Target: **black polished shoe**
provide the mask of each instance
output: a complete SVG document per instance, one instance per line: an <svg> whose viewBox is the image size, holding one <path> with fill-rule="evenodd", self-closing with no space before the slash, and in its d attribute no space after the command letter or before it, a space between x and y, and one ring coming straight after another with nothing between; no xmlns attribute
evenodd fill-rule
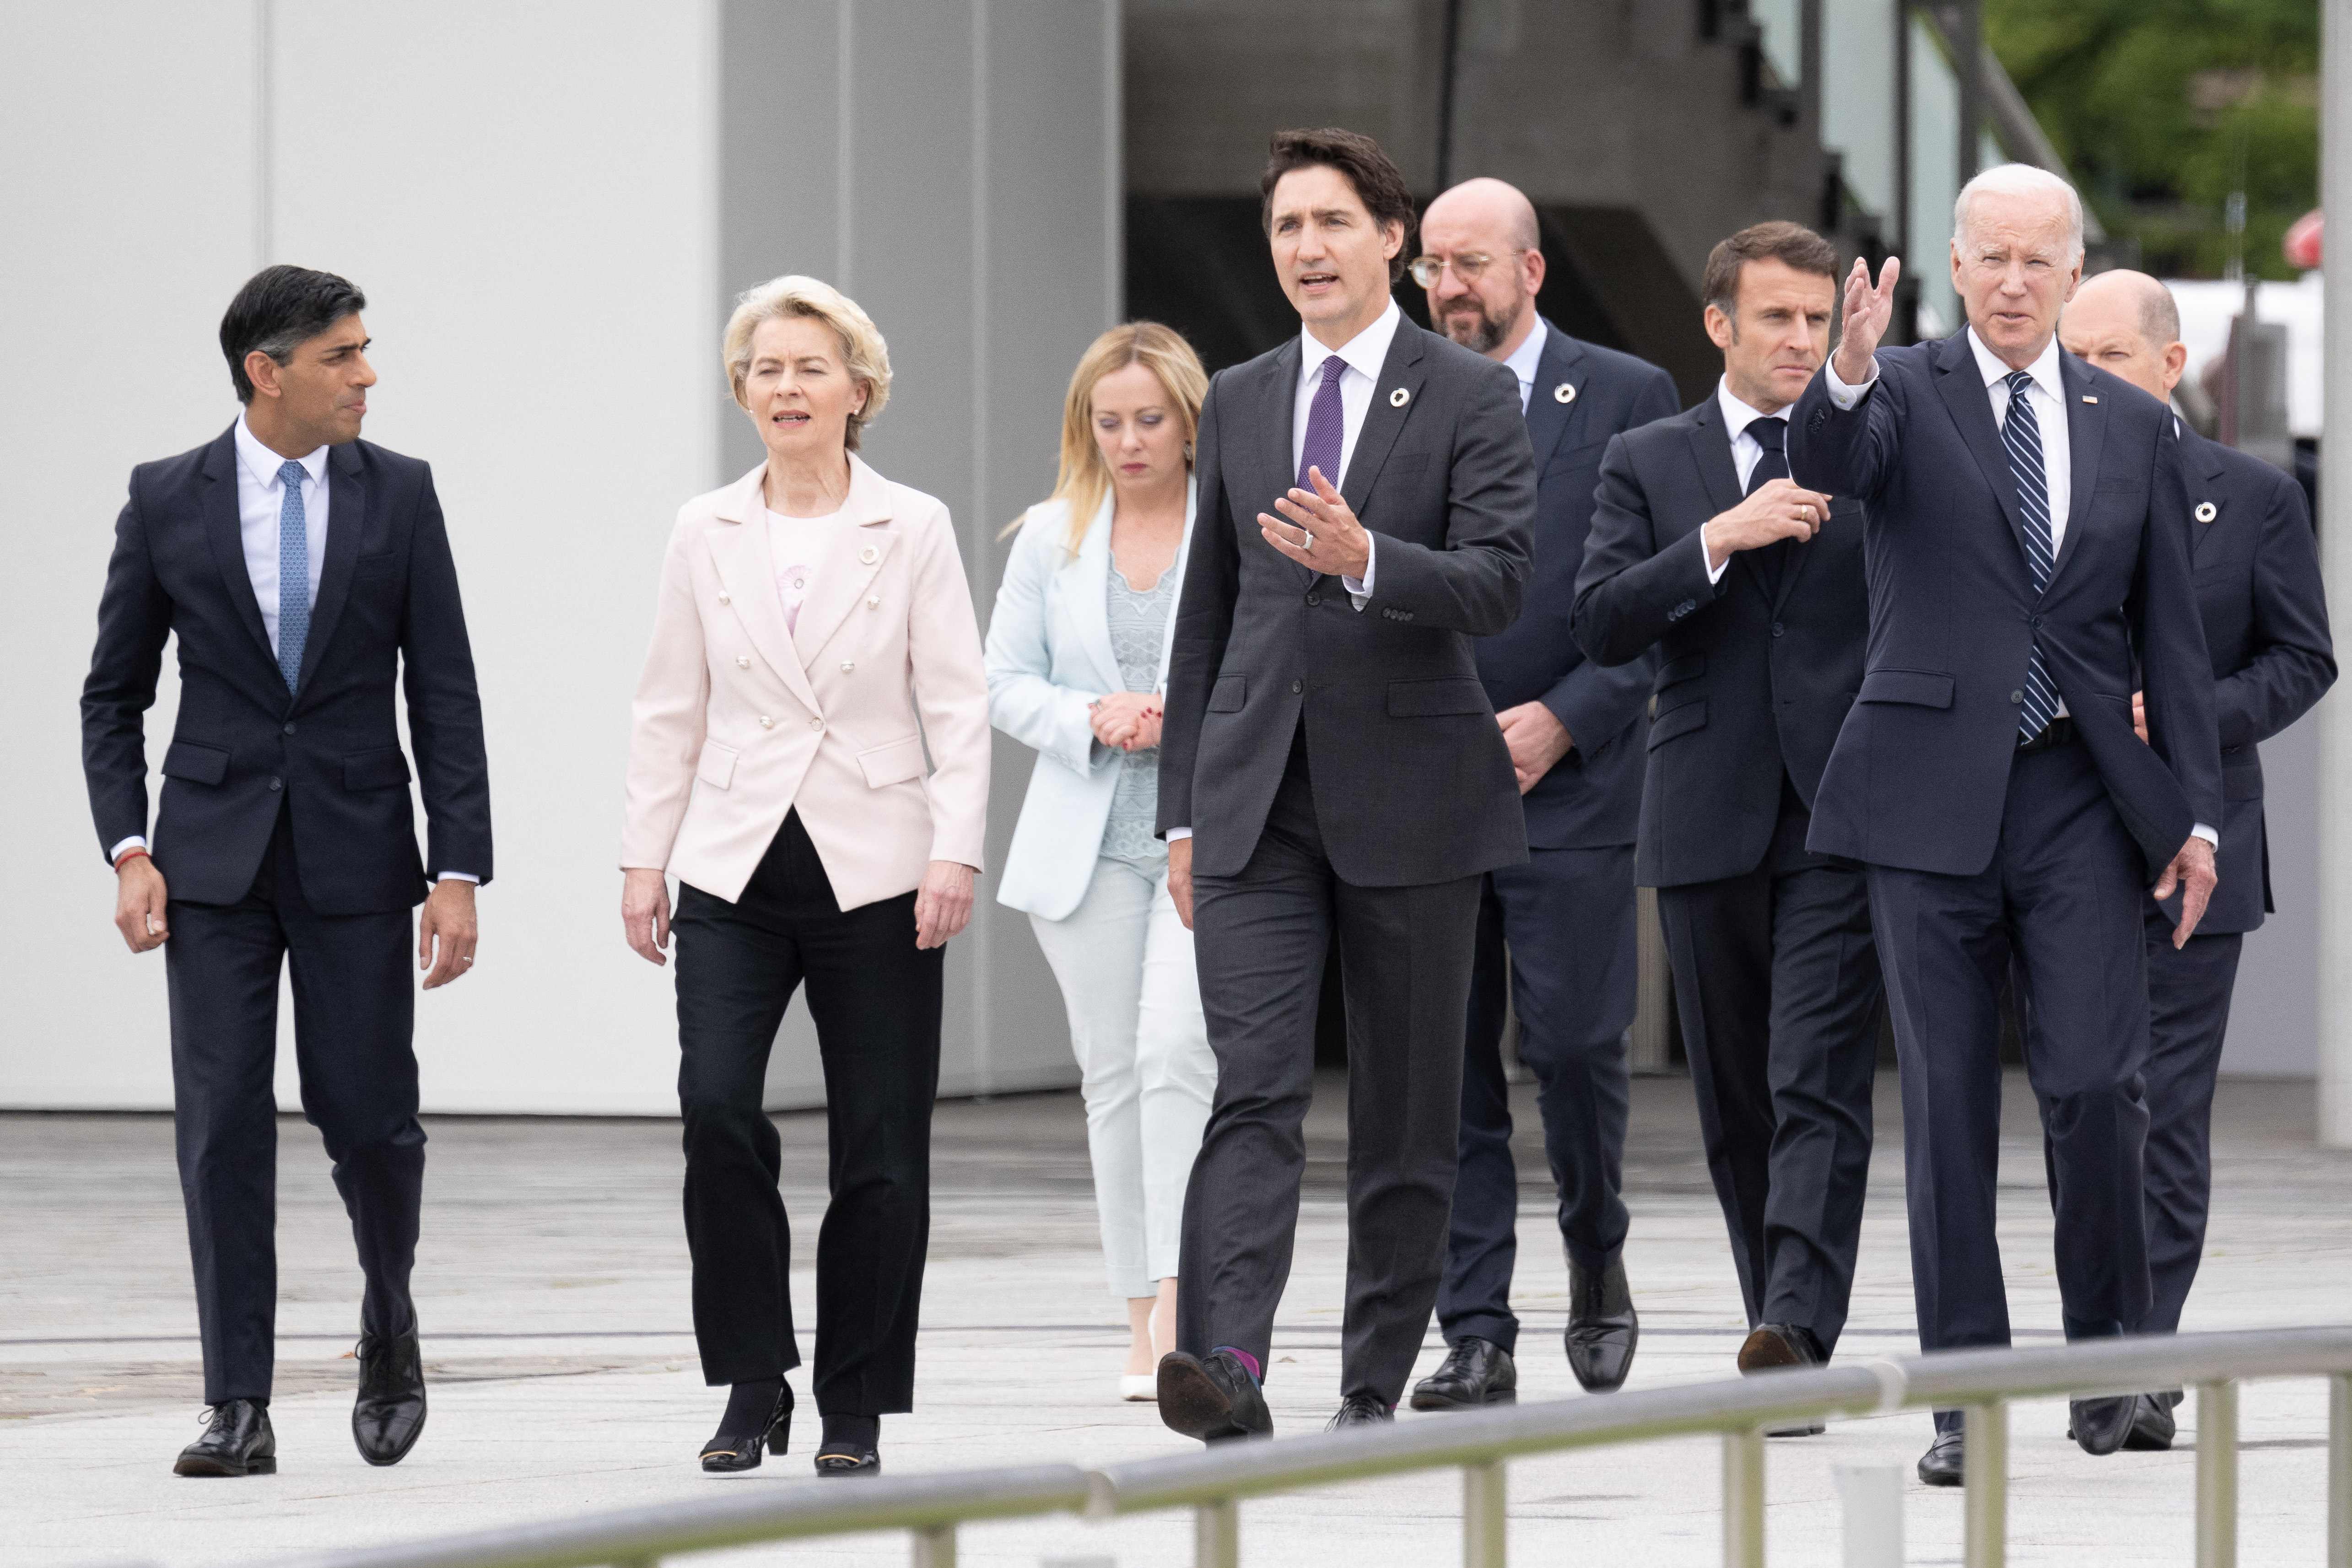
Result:
<svg viewBox="0 0 2352 1568"><path fill-rule="evenodd" d="M2176 1422L2172 1411L2172 1402L2162 1393L2137 1396L2135 1415L2123 1446L2129 1451L2169 1451L2176 1435Z"/></svg>
<svg viewBox="0 0 2352 1568"><path fill-rule="evenodd" d="M1344 1397L1339 1409L1327 1425L1326 1431L1336 1431L1347 1428L1393 1423L1393 1407L1370 1395L1355 1394Z"/></svg>
<svg viewBox="0 0 2352 1568"><path fill-rule="evenodd" d="M1229 1439L1273 1436L1273 1422L1257 1382L1233 1352L1219 1349L1204 1359L1173 1351L1160 1360L1157 1370L1159 1411L1166 1427L1208 1444Z"/></svg>
<svg viewBox="0 0 2352 1568"><path fill-rule="evenodd" d="M360 1370L359 1390L352 1418L352 1429L360 1455L372 1466L395 1465L408 1454L421 1434L426 1416L426 1398L418 1335L414 1329L396 1336L362 1335L356 1351Z"/></svg>
<svg viewBox="0 0 2352 1568"><path fill-rule="evenodd" d="M1738 1366L1743 1375L1824 1364L1825 1359L1812 1333L1802 1325L1766 1323L1752 1330L1738 1353ZM1826 1428L1821 1421L1807 1421L1765 1429L1767 1437L1790 1437L1821 1435Z"/></svg>
<svg viewBox="0 0 2352 1568"><path fill-rule="evenodd" d="M273 1432L265 1405L251 1399L231 1399L206 1410L207 1429L202 1437L182 1451L174 1464L173 1474L184 1477L226 1478L275 1473L277 1467Z"/></svg>
<svg viewBox="0 0 2352 1568"><path fill-rule="evenodd" d="M1638 1322L1622 1257L1612 1257L1605 1269L1589 1273L1570 1260L1570 1316L1563 1337L1567 1359L1580 1385L1589 1392L1612 1392L1622 1386L1628 1375L1639 1337Z"/></svg>
<svg viewBox="0 0 2352 1568"><path fill-rule="evenodd" d="M2083 1451L2096 1456L2112 1455L2123 1447L2133 1427L2135 1417L2140 1406L2140 1396L2071 1400L2070 1404L2070 1433Z"/></svg>
<svg viewBox="0 0 2352 1568"><path fill-rule="evenodd" d="M788 1452L790 1427L794 1406L793 1394L789 1383L782 1383L772 1407L763 1426L755 1430L730 1432L724 1428L736 1423L722 1417L721 1429L704 1445L699 1456L701 1469L708 1473L721 1474L745 1471L758 1468L766 1453L782 1457Z"/></svg>
<svg viewBox="0 0 2352 1568"><path fill-rule="evenodd" d="M1491 1403L1507 1403L1516 1401L1516 1366L1509 1353L1492 1342L1471 1335L1455 1342L1439 1370L1414 1385L1410 1398L1411 1408L1423 1411L1472 1409Z"/></svg>
<svg viewBox="0 0 2352 1568"><path fill-rule="evenodd" d="M1922 1483L1935 1487L1958 1487L1964 1484L1964 1436L1960 1430L1939 1431L1917 1464L1916 1472Z"/></svg>
<svg viewBox="0 0 2352 1568"><path fill-rule="evenodd" d="M835 1414L824 1417L824 1430L814 1461L815 1472L820 1478L835 1479L879 1475L881 1468L878 1454L878 1416Z"/></svg>

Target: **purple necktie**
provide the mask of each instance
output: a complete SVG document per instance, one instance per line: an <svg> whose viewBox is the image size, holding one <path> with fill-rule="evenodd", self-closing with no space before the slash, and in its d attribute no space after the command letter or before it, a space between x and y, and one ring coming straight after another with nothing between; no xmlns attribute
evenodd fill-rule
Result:
<svg viewBox="0 0 2352 1568"><path fill-rule="evenodd" d="M1297 486L1311 492L1315 489L1308 476L1309 466L1319 468L1325 479L1336 487L1339 484L1343 444L1343 412L1339 381L1346 367L1339 355L1332 354L1322 362L1320 382L1313 397L1297 472Z"/></svg>

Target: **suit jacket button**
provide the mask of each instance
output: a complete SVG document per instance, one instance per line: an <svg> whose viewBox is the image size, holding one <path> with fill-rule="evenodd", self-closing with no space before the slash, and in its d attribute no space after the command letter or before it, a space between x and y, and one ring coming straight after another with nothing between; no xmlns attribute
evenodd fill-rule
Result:
<svg viewBox="0 0 2352 1568"><path fill-rule="evenodd" d="M272 791L278 791L282 789L283 786L282 779L278 776L272 776L268 781L268 789Z"/></svg>
<svg viewBox="0 0 2352 1568"><path fill-rule="evenodd" d="M2009 695L2009 700L2013 704L2021 704L2024 695L2021 690L2013 690Z"/></svg>
<svg viewBox="0 0 2352 1568"><path fill-rule="evenodd" d="M845 674L853 672L855 667L854 661L845 660L841 663L840 669Z"/></svg>
<svg viewBox="0 0 2352 1568"><path fill-rule="evenodd" d="M1776 622L1770 627L1771 635L1776 638L1781 637L1784 633L1784 627L1782 623Z"/></svg>
<svg viewBox="0 0 2352 1568"><path fill-rule="evenodd" d="M868 608L878 608L881 601L878 595L867 597L866 603Z"/></svg>
<svg viewBox="0 0 2352 1568"><path fill-rule="evenodd" d="M813 730L823 730L825 721L820 716L813 716L808 723Z"/></svg>
<svg viewBox="0 0 2352 1568"><path fill-rule="evenodd" d="M717 597L717 602L722 606L730 605L731 601L729 594L721 591Z"/></svg>
<svg viewBox="0 0 2352 1568"><path fill-rule="evenodd" d="M1310 608L1318 606L1320 602L1319 595L1310 591L1305 597L1305 604Z"/></svg>
<svg viewBox="0 0 2352 1568"><path fill-rule="evenodd" d="M762 728L772 728L774 721L771 716L762 715L759 716L759 723Z"/></svg>
<svg viewBox="0 0 2352 1568"><path fill-rule="evenodd" d="M288 721L283 726L283 734L291 736L297 733L297 725L291 721Z"/></svg>
<svg viewBox="0 0 2352 1568"><path fill-rule="evenodd" d="M746 656L739 655L735 661L739 668L749 669L751 663L750 659Z"/></svg>
<svg viewBox="0 0 2352 1568"><path fill-rule="evenodd" d="M1305 686L1302 680L1294 679L1290 685L1290 690L1293 695L1302 694Z"/></svg>

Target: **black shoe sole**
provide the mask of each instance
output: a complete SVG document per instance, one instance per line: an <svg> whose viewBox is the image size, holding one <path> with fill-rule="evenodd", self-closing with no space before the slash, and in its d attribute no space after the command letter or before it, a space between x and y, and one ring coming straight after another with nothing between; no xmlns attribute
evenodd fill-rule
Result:
<svg viewBox="0 0 2352 1568"><path fill-rule="evenodd" d="M820 1455L814 1459L815 1474L821 1479L841 1479L880 1475L881 1469L878 1454L870 1454L853 1463L839 1463L839 1457Z"/></svg>
<svg viewBox="0 0 2352 1568"><path fill-rule="evenodd" d="M1944 1488L1960 1488L1963 1484L1963 1477L1959 1474L1948 1474L1939 1470L1932 1472L1921 1468L1917 1472L1919 1480L1927 1486Z"/></svg>
<svg viewBox="0 0 2352 1568"><path fill-rule="evenodd" d="M1417 1411L1463 1411L1482 1408L1493 1405L1516 1403L1517 1396L1516 1388L1491 1391L1481 1400L1465 1399L1432 1391L1416 1390L1410 1397L1409 1407Z"/></svg>
<svg viewBox="0 0 2352 1568"><path fill-rule="evenodd" d="M263 1456L247 1460L241 1467L221 1459L184 1456L174 1464L173 1474L181 1477L205 1479L233 1479L251 1475L272 1475L278 1470L275 1456Z"/></svg>
<svg viewBox="0 0 2352 1568"><path fill-rule="evenodd" d="M1163 1361L1158 1375L1158 1407L1164 1424L1174 1432L1205 1442L1251 1436L1250 1432L1235 1421L1232 1401L1199 1366L1178 1360Z"/></svg>

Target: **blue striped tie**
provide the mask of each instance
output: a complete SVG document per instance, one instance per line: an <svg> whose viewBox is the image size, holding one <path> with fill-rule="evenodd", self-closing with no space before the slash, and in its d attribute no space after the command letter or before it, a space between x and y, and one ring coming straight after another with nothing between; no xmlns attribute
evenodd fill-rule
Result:
<svg viewBox="0 0 2352 1568"><path fill-rule="evenodd" d="M2019 496L2027 558L2037 596L2045 590L2055 568L2045 465L2036 416L2026 392L2034 383L2027 371L2013 371L2004 379L2010 390L2009 410L2001 433ZM2031 651L2019 721L2021 745L2039 736L2056 717L2061 704L2046 670L2037 641Z"/></svg>
<svg viewBox="0 0 2352 1568"><path fill-rule="evenodd" d="M301 463L288 459L278 471L284 491L280 517L277 662L290 693L298 685L310 619L308 545L302 485L306 473Z"/></svg>

